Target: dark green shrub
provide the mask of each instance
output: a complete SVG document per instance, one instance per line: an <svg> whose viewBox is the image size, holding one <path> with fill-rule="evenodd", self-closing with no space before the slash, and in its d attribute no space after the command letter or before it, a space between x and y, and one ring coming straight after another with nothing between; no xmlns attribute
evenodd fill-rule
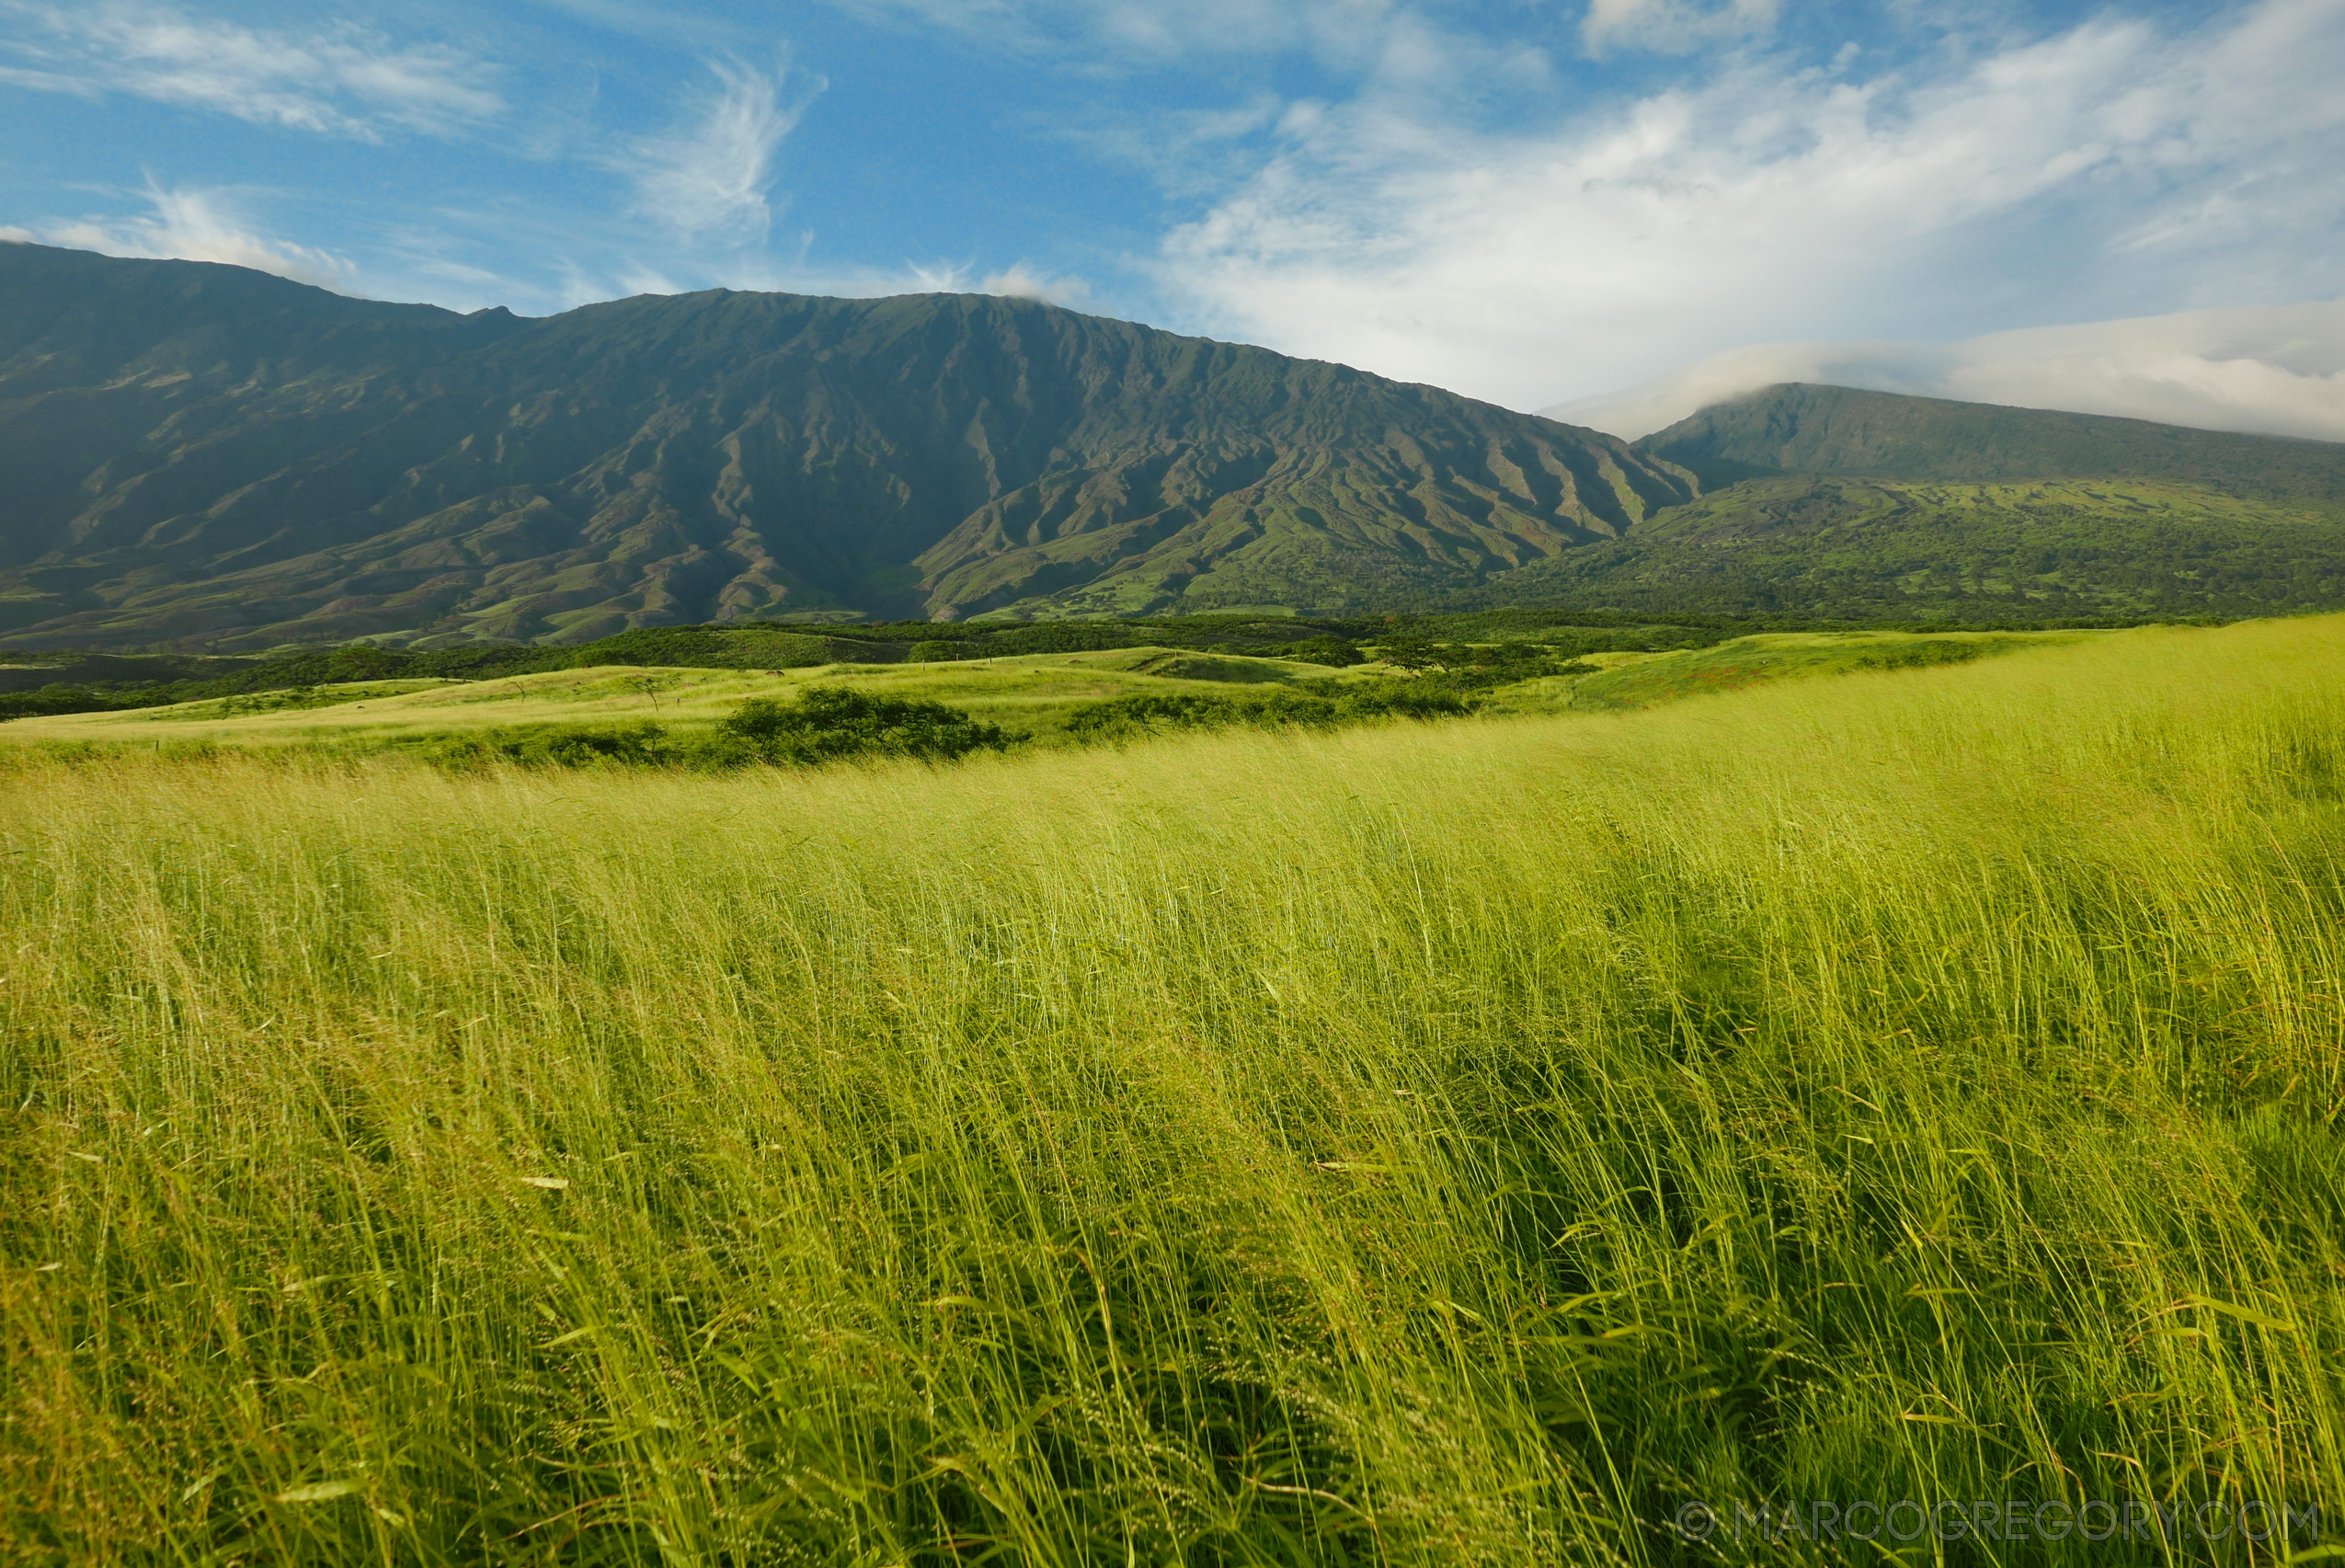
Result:
<svg viewBox="0 0 2345 1568"><path fill-rule="evenodd" d="M1477 700L1457 689L1435 683L1412 681L1368 689L1340 699L1336 705L1338 721L1356 722L1381 717L1424 719L1461 716L1476 711Z"/></svg>
<svg viewBox="0 0 2345 1568"><path fill-rule="evenodd" d="M660 726L647 721L615 727L573 726L537 731L525 738L519 756L523 761L571 767L597 765L651 765L667 760L664 748L665 731Z"/></svg>
<svg viewBox="0 0 2345 1568"><path fill-rule="evenodd" d="M660 725L643 722L621 726L556 726L520 729L492 729L441 738L426 745L422 754L436 765L462 771L478 768L498 761L535 767L652 766L676 761Z"/></svg>
<svg viewBox="0 0 2345 1568"><path fill-rule="evenodd" d="M1900 670L1961 664L1982 658L1990 650L1988 645L1980 642L1930 640L1894 645L1867 653L1854 660L1850 668L1858 670Z"/></svg>
<svg viewBox="0 0 2345 1568"><path fill-rule="evenodd" d="M0 694L0 721L22 717L49 716L91 712L115 711L148 705L144 692L97 692L85 686L55 685L29 692Z"/></svg>
<svg viewBox="0 0 2345 1568"><path fill-rule="evenodd" d="M1417 672L1436 670L1458 690L1481 690L1545 675L1582 673L1594 667L1573 660L1571 649L1526 641L1510 641L1493 644L1438 644L1413 635L1393 635L1376 646L1378 656L1395 669Z"/></svg>
<svg viewBox="0 0 2345 1568"><path fill-rule="evenodd" d="M1388 681L1340 690L1325 684L1317 692L1277 691L1258 696L1175 693L1143 693L1081 706L1068 719L1068 734L1085 742L1111 742L1153 733L1241 727L1329 728L1395 716L1423 719L1465 715L1474 711L1474 701L1451 686L1426 681Z"/></svg>
<svg viewBox="0 0 2345 1568"><path fill-rule="evenodd" d="M1355 644L1346 638L1332 635L1321 635L1288 645L1275 651L1284 658L1332 668L1345 668L1367 662L1367 656Z"/></svg>
<svg viewBox="0 0 2345 1568"><path fill-rule="evenodd" d="M978 720L965 711L938 703L875 695L843 687L809 687L796 703L786 704L769 699L749 699L720 724L702 755L718 766L751 761L804 765L858 756L911 757L932 761L954 760L980 750L1004 750L1008 738L998 727Z"/></svg>
<svg viewBox="0 0 2345 1568"><path fill-rule="evenodd" d="M1440 662L1443 649L1422 637L1409 635L1397 635L1386 638L1377 645L1378 656L1393 669L1414 671L1429 668Z"/></svg>
<svg viewBox="0 0 2345 1568"><path fill-rule="evenodd" d="M1220 728L1261 720L1269 704L1263 700L1241 700L1215 694L1142 693L1081 705L1068 717L1068 734L1086 742L1106 741L1161 731Z"/></svg>
<svg viewBox="0 0 2345 1568"><path fill-rule="evenodd" d="M844 688L814 687L794 704L757 698L745 703L706 736L670 738L660 726L648 722L614 726L577 725L489 730L440 737L421 748L427 761L460 771L503 761L531 767L624 767L677 766L713 772L761 763L806 765L864 756L901 756L943 761L1007 746L1007 737L997 727L945 704L869 695Z"/></svg>

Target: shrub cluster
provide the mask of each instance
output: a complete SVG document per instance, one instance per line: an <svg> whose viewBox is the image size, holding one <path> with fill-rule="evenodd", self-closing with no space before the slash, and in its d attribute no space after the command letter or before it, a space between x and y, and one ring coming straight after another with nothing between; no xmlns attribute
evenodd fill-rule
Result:
<svg viewBox="0 0 2345 1568"><path fill-rule="evenodd" d="M446 768L471 769L502 763L533 767L663 767L699 772L724 772L755 765L808 767L860 759L910 758L942 762L1009 748L1012 740L1000 727L944 704L876 695L843 687L816 686L792 703L751 698L707 732L678 735L653 722L495 728L434 738L422 749L427 759ZM1305 692L1276 690L1258 694L1146 693L1081 705L1072 712L1067 727L1070 737L1084 744L1112 744L1161 733L1241 727L1331 728L1384 718L1436 719L1475 712L1476 700L1440 681L1413 679Z"/></svg>
<svg viewBox="0 0 2345 1568"><path fill-rule="evenodd" d="M470 769L501 761L536 767L615 765L648 766L682 763L682 749L671 743L663 727L647 721L620 726L567 725L490 729L435 739L424 752L431 761L454 769Z"/></svg>
<svg viewBox="0 0 2345 1568"><path fill-rule="evenodd" d="M443 766L468 768L501 761L533 767L659 766L716 773L752 765L808 766L861 758L904 757L937 761L955 760L978 750L1005 749L1009 739L999 727L946 704L870 694L844 687L810 687L792 704L763 698L748 700L707 734L672 736L661 726L646 721L617 726L572 725L497 729L440 738L429 744L425 755Z"/></svg>
<svg viewBox="0 0 2345 1568"><path fill-rule="evenodd" d="M704 750L719 766L760 763L807 765L862 756L910 757L932 761L953 761L981 750L1003 750L1009 742L1000 727L976 719L966 711L939 703L876 695L842 687L811 687L795 704L785 704L770 699L750 699L720 724Z"/></svg>
<svg viewBox="0 0 2345 1568"><path fill-rule="evenodd" d="M1493 645L1439 644L1414 635L1394 635L1377 643L1378 656L1393 668L1412 671L1438 671L1447 684L1461 690L1483 690L1539 676L1584 673L1594 667L1573 659L1567 651L1539 642L1510 641Z"/></svg>
<svg viewBox="0 0 2345 1568"><path fill-rule="evenodd" d="M475 680L611 665L770 670L814 667L858 652L854 646L762 624L739 626L634 629L575 648L492 643L421 652L358 644L248 659L180 659L158 655L147 662L160 671L207 670L200 678L167 680L88 680L71 675L29 690L0 693L0 719L128 710L203 700L292 691L317 693L300 704L310 706L344 699L328 694L337 685L389 679L425 678ZM102 670L132 662L127 656L98 664Z"/></svg>
<svg viewBox="0 0 2345 1568"><path fill-rule="evenodd" d="M1390 615L1345 620L1258 620L1209 616L1095 622L805 624L772 623L632 629L578 647L486 643L421 651L358 644L261 656L57 654L0 649L0 661L50 666L53 675L13 671L0 698L0 719L132 709L294 689L329 690L351 682L413 678L475 680L607 665L777 670L844 662L944 661L1149 646L1287 658L1339 669L1363 663L1367 644L1402 669L1437 670L1477 688L1548 671L1535 666L1592 652L1703 647L1755 630L1830 629L1837 624L1779 617L1676 616L1666 624L1643 617L1573 612L1570 624L1551 624L1560 611L1520 608L1452 615ZM1431 640L1436 636L1499 640L1497 647ZM2110 620L2041 623L2047 625L2132 624ZM2010 629L2001 623L1969 629Z"/></svg>
<svg viewBox="0 0 2345 1568"><path fill-rule="evenodd" d="M1367 662L1367 657L1351 639L1333 635L1325 635L1286 645L1272 651L1278 657L1331 668L1346 668Z"/></svg>
<svg viewBox="0 0 2345 1568"><path fill-rule="evenodd" d="M1988 644L1977 642L1932 641L1895 644L1864 654L1851 662L1852 670L1902 670L1967 663L1992 651Z"/></svg>
<svg viewBox="0 0 2345 1568"><path fill-rule="evenodd" d="M1464 715L1476 705L1466 694L1436 681L1392 681L1315 692L1279 690L1240 696L1207 693L1143 693L1081 705L1070 715L1068 734L1084 742L1113 742L1166 731L1294 726L1323 729L1385 717L1432 718Z"/></svg>

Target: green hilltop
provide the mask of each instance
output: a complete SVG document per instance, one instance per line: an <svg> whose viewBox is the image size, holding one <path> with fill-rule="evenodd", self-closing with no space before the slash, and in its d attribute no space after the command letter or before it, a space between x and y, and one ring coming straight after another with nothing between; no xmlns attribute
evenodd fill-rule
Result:
<svg viewBox="0 0 2345 1568"><path fill-rule="evenodd" d="M1893 480L2008 481L2067 478L2154 478L2259 499L2345 506L2345 444L2262 435L2200 429L2127 418L1954 401L1826 385L1783 383L1717 404L1635 443L1640 451L1696 471L1709 489L1746 478L1785 473L1825 474Z"/></svg>
<svg viewBox="0 0 2345 1568"><path fill-rule="evenodd" d="M2019 621L2100 617L2181 618L2315 611L2345 603L2345 507L2308 500L2270 501L2170 480L1901 481L1808 474L1748 478L1664 513L1630 534L1492 578L1476 601L1740 615L1801 614L1858 620Z"/></svg>
<svg viewBox="0 0 2345 1568"><path fill-rule="evenodd" d="M1790 383L1716 405L1635 443L1639 451L1697 475L1705 494L1621 535L1493 576L1459 602L1721 613L1964 622L2122 616L2157 618L2297 612L2345 605L2345 444L2178 428L2143 421Z"/></svg>

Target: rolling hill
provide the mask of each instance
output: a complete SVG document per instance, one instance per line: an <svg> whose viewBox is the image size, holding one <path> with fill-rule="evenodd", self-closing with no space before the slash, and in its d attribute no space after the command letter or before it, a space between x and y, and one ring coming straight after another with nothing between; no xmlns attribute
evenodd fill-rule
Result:
<svg viewBox="0 0 2345 1568"><path fill-rule="evenodd" d="M2199 429L2136 419L1963 402L1825 385L1782 383L1715 405L1634 443L1639 451L1695 471L1708 488L1788 472L1896 480L1978 482L2128 477L2198 486L2253 498L2345 506L2345 444Z"/></svg>
<svg viewBox="0 0 2345 1568"><path fill-rule="evenodd" d="M1810 474L1749 478L1663 513L1628 535L1489 578L1466 603L1531 603L1624 612L1986 623L2068 619L2248 616L2329 609L2345 603L2345 507L2252 499L2207 486L2155 479L1975 482L1879 480Z"/></svg>
<svg viewBox="0 0 2345 1568"><path fill-rule="evenodd" d="M17 646L248 647L335 639L589 641L626 628L793 615L958 617L1012 607L1124 614L1259 605L1330 609L1422 599L1626 530L1696 493L1688 475L1602 434L1352 371L1011 299L951 294L848 300L723 292L614 301L538 320L353 300L240 269L5 245L0 260L0 635Z"/></svg>
<svg viewBox="0 0 2345 1568"><path fill-rule="evenodd" d="M2129 419L1962 403L1836 387L1785 384L1715 406L1635 443L1639 451L1696 473L1706 491L1696 502L1665 511L1621 537L1493 577L1458 601L1479 605L1530 602L1614 611L1802 615L1863 620L2036 621L2066 618L2261 615L2345 605L2345 445L2199 430Z"/></svg>

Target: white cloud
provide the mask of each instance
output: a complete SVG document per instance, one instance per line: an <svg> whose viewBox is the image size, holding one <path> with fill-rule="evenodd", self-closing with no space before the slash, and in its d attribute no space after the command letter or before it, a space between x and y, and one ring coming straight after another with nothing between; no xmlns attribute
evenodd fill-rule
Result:
<svg viewBox="0 0 2345 1568"><path fill-rule="evenodd" d="M1375 60L1395 25L1409 26L1413 13L1399 0L830 0L839 8L855 14L961 33L989 47L1032 53L1077 53L1089 63L1153 61L1197 56L1300 52L1327 63L1349 64Z"/></svg>
<svg viewBox="0 0 2345 1568"><path fill-rule="evenodd" d="M766 73L726 60L707 62L715 81L715 90L703 96L684 122L664 133L637 141L617 166L635 181L638 205L644 212L691 235L715 235L761 241L772 221L768 197L776 153L804 111L805 102L784 102L782 73ZM807 94L820 91L823 84L815 82Z"/></svg>
<svg viewBox="0 0 2345 1568"><path fill-rule="evenodd" d="M55 223L37 233L22 229L1 231L6 237L91 250L116 256L216 262L260 269L298 281L331 288L345 285L355 271L348 262L329 252L257 235L234 211L232 201L223 192L194 189L167 189L150 186L144 193L152 210L149 214L124 220L86 220Z"/></svg>
<svg viewBox="0 0 2345 1568"><path fill-rule="evenodd" d="M1080 307L1090 294L1090 284L1081 277L1047 275L1036 271L1024 261L987 276L976 285L975 292L1033 299L1067 307Z"/></svg>
<svg viewBox="0 0 2345 1568"><path fill-rule="evenodd" d="M922 263L908 263L907 268L914 285L913 292L966 292L969 286L968 274L971 269L967 264L955 262Z"/></svg>
<svg viewBox="0 0 2345 1568"><path fill-rule="evenodd" d="M2345 300L2282 306L2225 309L1995 334L1947 346L1868 342L1767 344L1730 350L1642 385L1542 410L1548 416L1634 439L1685 418L1703 406L1779 382L1802 381L2015 406L2122 416L2190 426L2345 441Z"/></svg>
<svg viewBox="0 0 2345 1568"><path fill-rule="evenodd" d="M1765 33L1773 27L1778 12L1777 0L1730 0L1706 5L1688 0L1591 0L1580 33L1587 52L1597 56L1619 48L1635 48L1673 54L1690 53L1714 43Z"/></svg>
<svg viewBox="0 0 2345 1568"><path fill-rule="evenodd" d="M2345 0L2263 0L2188 33L2109 17L1956 63L1853 79L1763 56L1732 56L1699 79L1544 133L1476 134L1419 96L1386 91L1287 122L1283 147L1241 189L1169 238L1159 264L1161 285L1209 329L1524 406L1637 381L1740 340L1839 338L1882 329L1949 338L2047 318L2331 294L2345 286Z"/></svg>
<svg viewBox="0 0 2345 1568"><path fill-rule="evenodd" d="M911 292L929 293L975 293L1032 299L1077 309L1090 297L1091 283L1080 276L1047 274L1024 260L981 277L972 277L976 268L966 262L909 263L903 275L860 271L834 276L827 291L845 296L869 296L905 292L908 275Z"/></svg>
<svg viewBox="0 0 2345 1568"><path fill-rule="evenodd" d="M205 109L259 123L377 141L387 127L445 135L498 115L505 109L489 66L439 44L398 46L372 30L348 28L298 36L193 16L171 6L117 0L85 7L0 0L0 13L15 21L0 49L23 63L0 70L0 76L17 85L89 97L115 92Z"/></svg>

